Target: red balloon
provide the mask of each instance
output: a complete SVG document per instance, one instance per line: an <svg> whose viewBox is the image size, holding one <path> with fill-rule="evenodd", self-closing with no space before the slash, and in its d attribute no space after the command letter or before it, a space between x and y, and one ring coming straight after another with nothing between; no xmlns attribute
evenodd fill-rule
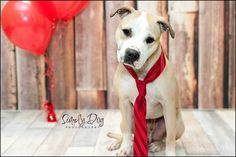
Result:
<svg viewBox="0 0 236 157"><path fill-rule="evenodd" d="M88 3L88 1L79 1L74 5L73 9L72 7L71 9L63 18L63 20L70 20L71 19L82 11L87 7Z"/></svg>
<svg viewBox="0 0 236 157"><path fill-rule="evenodd" d="M58 1L32 1L32 4L34 7L36 9L42 14L48 18L52 21L56 21L56 20L58 17L57 13L58 14L56 9L60 9L58 10L63 9L63 7L61 8L56 8L55 5L56 4L60 2ZM63 0L62 3L64 3Z"/></svg>
<svg viewBox="0 0 236 157"><path fill-rule="evenodd" d="M42 15L32 6L30 1L9 1L5 6L3 9L2 14L2 26L3 30L8 38L16 45L23 49L24 49L34 54L40 55L44 54L45 51L49 43L52 32L51 23L52 22Z"/></svg>
<svg viewBox="0 0 236 157"><path fill-rule="evenodd" d="M32 3L37 10L41 13L47 17L52 21L61 20L61 19L66 20L70 19L81 11L87 6L88 2L89 1L32 1Z"/></svg>

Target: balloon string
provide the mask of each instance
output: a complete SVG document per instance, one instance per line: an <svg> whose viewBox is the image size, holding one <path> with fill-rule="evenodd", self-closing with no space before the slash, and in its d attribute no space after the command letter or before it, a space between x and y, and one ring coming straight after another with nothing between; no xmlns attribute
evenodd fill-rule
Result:
<svg viewBox="0 0 236 157"><path fill-rule="evenodd" d="M56 113L55 113L54 96L54 78L53 63L48 54L46 52L45 57L45 62L47 66L46 66L47 68L45 73L46 77L47 99L47 100L43 105L43 106L47 113L47 121L50 122L57 122Z"/></svg>
<svg viewBox="0 0 236 157"><path fill-rule="evenodd" d="M51 101L52 104L54 104L54 86L55 88L54 83L54 77L53 64L52 60L48 57L50 56L45 55L45 61L47 65L46 75L49 79L49 87L50 99L52 99L48 101Z"/></svg>

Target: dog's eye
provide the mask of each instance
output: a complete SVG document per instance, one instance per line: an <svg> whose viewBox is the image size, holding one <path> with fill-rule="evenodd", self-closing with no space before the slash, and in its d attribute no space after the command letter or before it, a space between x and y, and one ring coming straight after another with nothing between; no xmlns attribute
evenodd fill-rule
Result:
<svg viewBox="0 0 236 157"><path fill-rule="evenodd" d="M155 41L154 38L150 37L146 38L146 43L149 44L150 44Z"/></svg>
<svg viewBox="0 0 236 157"><path fill-rule="evenodd" d="M131 37L132 34L131 29L122 29L123 33L128 37Z"/></svg>

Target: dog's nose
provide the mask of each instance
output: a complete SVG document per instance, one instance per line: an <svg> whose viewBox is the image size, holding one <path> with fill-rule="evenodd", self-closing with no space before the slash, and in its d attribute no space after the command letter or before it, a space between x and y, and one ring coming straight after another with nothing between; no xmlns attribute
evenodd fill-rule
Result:
<svg viewBox="0 0 236 157"><path fill-rule="evenodd" d="M133 49L127 48L125 52L124 62L127 63L133 63L133 62L138 60L140 56L140 55L138 51Z"/></svg>

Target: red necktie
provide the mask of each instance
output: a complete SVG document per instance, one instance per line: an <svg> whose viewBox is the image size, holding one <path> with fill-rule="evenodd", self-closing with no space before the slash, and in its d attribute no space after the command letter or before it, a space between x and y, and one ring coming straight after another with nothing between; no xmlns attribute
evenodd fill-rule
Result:
<svg viewBox="0 0 236 157"><path fill-rule="evenodd" d="M124 65L130 74L135 80L137 88L139 93L135 101L134 106L134 124L135 122L134 129L134 136L133 155L136 156L148 156L148 132L146 122L146 97L145 99L146 93L146 87L147 83L149 83L155 80L161 73L164 70L166 62L165 61L165 57L163 52L161 52L160 56L156 63L153 66L148 72L146 76L143 80L139 80L138 77L135 72L131 67Z"/></svg>

